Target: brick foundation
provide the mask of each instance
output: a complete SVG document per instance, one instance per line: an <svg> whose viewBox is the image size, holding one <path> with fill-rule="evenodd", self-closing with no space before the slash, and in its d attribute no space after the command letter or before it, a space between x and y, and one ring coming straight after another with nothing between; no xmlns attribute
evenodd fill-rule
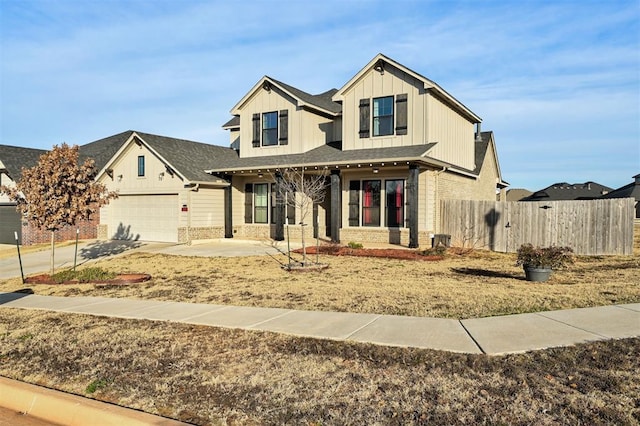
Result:
<svg viewBox="0 0 640 426"><path fill-rule="evenodd" d="M67 226L55 232L55 242L60 242L74 240L76 239L76 230L79 229L79 233L78 238L83 240L90 239L96 239L98 236L99 215L95 215L91 220L78 222L75 226ZM39 229L23 220L22 227L21 244L25 246L44 243L49 243L51 240L51 232L45 229Z"/></svg>

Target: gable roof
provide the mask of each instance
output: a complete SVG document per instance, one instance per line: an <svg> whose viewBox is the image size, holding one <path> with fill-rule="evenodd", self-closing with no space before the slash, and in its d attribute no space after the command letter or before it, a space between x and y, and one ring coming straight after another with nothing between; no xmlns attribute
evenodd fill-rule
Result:
<svg viewBox="0 0 640 426"><path fill-rule="evenodd" d="M0 145L0 170L5 172L13 181L18 181L21 176L21 170L23 167L30 168L34 166L38 163L40 156L46 153L46 150L13 146L5 145Z"/></svg>
<svg viewBox="0 0 640 426"><path fill-rule="evenodd" d="M305 107L327 115L334 116L339 115L342 109L340 104L332 100L333 93L338 89L333 89L318 95L312 95L294 87L267 76L265 76L252 87L252 88L231 110L232 115L239 115L239 111L242 107L255 92L259 90L271 90L274 86L292 98L297 102L297 106L301 107Z"/></svg>
<svg viewBox="0 0 640 426"><path fill-rule="evenodd" d="M633 176L634 182L631 183L611 191L608 193L602 196L602 198L629 198L627 197L635 198L635 200L640 201L640 174Z"/></svg>
<svg viewBox="0 0 640 426"><path fill-rule="evenodd" d="M103 169L106 165L130 137L133 131L126 131L121 133L86 144L79 147L79 154L81 161L87 158L91 158L94 160L97 171Z"/></svg>
<svg viewBox="0 0 640 426"><path fill-rule="evenodd" d="M209 174L204 171L209 165L213 158L220 156L229 156L235 153L232 149L214 145L129 130L125 132L102 139L80 147L81 153L86 156L97 155L100 159L100 171L97 177L103 174L129 143L142 143L162 161L182 178L190 183L204 182L209 183L220 182L219 178ZM102 161L108 156L108 160Z"/></svg>
<svg viewBox="0 0 640 426"><path fill-rule="evenodd" d="M570 184L565 182L556 183L545 188L537 191L525 198L520 201L545 201L568 200L586 200L598 198L611 191L611 188L599 184L591 181L583 183Z"/></svg>
<svg viewBox="0 0 640 426"><path fill-rule="evenodd" d="M510 184L502 179L501 170L496 149L494 136L492 131L480 132L480 138L476 140L474 144L475 166L473 173L478 176L482 170L488 149L490 150L495 162L498 175L497 177L499 186L506 187Z"/></svg>
<svg viewBox="0 0 640 426"><path fill-rule="evenodd" d="M440 86L431 80L380 53L379 53L363 68L337 91L333 96L333 101L342 101L345 92L347 91L366 74L375 68L381 65L383 67L391 66L405 73L422 82L424 90L430 90L440 98L449 104L473 123L480 123L482 119Z"/></svg>

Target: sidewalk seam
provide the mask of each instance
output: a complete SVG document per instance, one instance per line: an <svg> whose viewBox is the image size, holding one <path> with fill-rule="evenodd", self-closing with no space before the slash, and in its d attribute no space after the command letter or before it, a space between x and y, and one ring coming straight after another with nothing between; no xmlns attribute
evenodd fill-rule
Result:
<svg viewBox="0 0 640 426"><path fill-rule="evenodd" d="M552 320L556 322L564 325L593 335L605 339L611 339L611 337L609 336L600 334L593 331L570 324L567 323L551 317L544 315L547 312L537 312L539 313L535 313L535 314L544 318Z"/></svg>
<svg viewBox="0 0 640 426"><path fill-rule="evenodd" d="M461 319L459 319L458 322L469 337L474 343L481 352L483 354L487 354L487 353L479 343L469 331L463 323Z"/></svg>
<svg viewBox="0 0 640 426"><path fill-rule="evenodd" d="M354 335L365 328L366 327L370 325L383 316L381 315L377 315L377 316L367 323L358 328L348 335L343 339L341 340L348 340Z"/></svg>
<svg viewBox="0 0 640 426"><path fill-rule="evenodd" d="M290 310L281 314L265 320L260 321L250 325L246 327L252 329L253 329L265 323L285 316L297 311L293 310ZM256 330L258 330L265 331L260 328L256 328Z"/></svg>

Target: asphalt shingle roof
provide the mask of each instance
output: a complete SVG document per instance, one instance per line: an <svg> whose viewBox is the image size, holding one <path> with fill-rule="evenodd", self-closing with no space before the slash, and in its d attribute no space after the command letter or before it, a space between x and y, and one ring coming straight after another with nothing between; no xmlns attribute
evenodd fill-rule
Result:
<svg viewBox="0 0 640 426"><path fill-rule="evenodd" d="M331 98L337 91L337 89L333 89L318 95L312 95L308 93L287 84L279 81L270 77L267 77L272 81L286 90L304 102L334 113L339 113L343 110L341 104L331 100Z"/></svg>
<svg viewBox="0 0 640 426"><path fill-rule="evenodd" d="M547 201L570 200L586 200L599 198L605 193L611 191L611 188L599 184L594 182L589 181L584 183L571 184L564 182L556 183L546 188L536 191L531 195L522 199L521 201Z"/></svg>
<svg viewBox="0 0 640 426"><path fill-rule="evenodd" d="M602 198L635 198L635 200L640 201L640 174L633 177L635 181L631 183L611 191L603 196Z"/></svg>
<svg viewBox="0 0 640 426"><path fill-rule="evenodd" d="M301 154L280 155L265 157L240 158L235 151L227 149L233 153L231 157L228 152L220 156L211 159L207 168L213 172L221 172L235 170L247 170L261 168L273 168L289 166L340 164L386 160L395 160L414 159L420 157L429 158L424 156L435 144L429 144L399 147L379 148L342 151L339 143L330 143Z"/></svg>
<svg viewBox="0 0 640 426"><path fill-rule="evenodd" d="M35 166L38 162L41 155L45 154L47 151L45 150L29 148L4 145L0 145L0 160L4 166L12 180L17 181L21 178L21 170L23 167L28 168Z"/></svg>

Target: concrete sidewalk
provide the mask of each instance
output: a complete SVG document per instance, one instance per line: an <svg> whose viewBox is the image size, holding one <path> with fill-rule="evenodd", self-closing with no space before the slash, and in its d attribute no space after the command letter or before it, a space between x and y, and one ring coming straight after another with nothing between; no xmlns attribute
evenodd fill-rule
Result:
<svg viewBox="0 0 640 426"><path fill-rule="evenodd" d="M112 317L176 322L220 327L267 331L306 337L373 343L381 345L433 349L453 352L497 355L523 352L592 341L640 336L640 303L462 320L449 319L315 311L186 303L178 302L122 299L95 297L68 297L42 296L20 293L0 293L0 308L36 309Z"/></svg>

